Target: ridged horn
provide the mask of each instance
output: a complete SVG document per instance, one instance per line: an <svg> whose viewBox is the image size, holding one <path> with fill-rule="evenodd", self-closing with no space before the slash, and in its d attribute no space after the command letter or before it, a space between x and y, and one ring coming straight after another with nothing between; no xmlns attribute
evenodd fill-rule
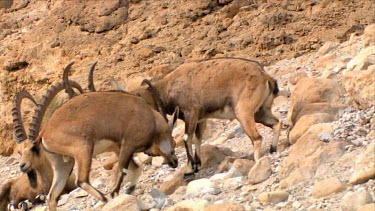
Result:
<svg viewBox="0 0 375 211"><path fill-rule="evenodd" d="M148 86L148 88L147 88L153 95L155 101L158 107L159 112L160 112L166 121L168 122L167 115L166 117L166 112L162 101L159 94L158 93L151 83L151 81L147 79L144 79L141 84L142 85L147 84Z"/></svg>
<svg viewBox="0 0 375 211"><path fill-rule="evenodd" d="M21 107L22 101L25 97L26 98L30 99L36 106L37 104L35 100L31 95L31 94L24 89L22 89L22 90L14 95L13 101L12 114L14 129L14 138L17 144L18 144L27 139L27 135L25 130L24 127L22 118L21 113Z"/></svg>
<svg viewBox="0 0 375 211"><path fill-rule="evenodd" d="M35 141L39 133L40 127L45 113L49 105L54 97L61 91L65 88L64 86L64 82L59 82L48 89L46 93L42 98L42 102L39 104L35 110L32 120L29 126L29 139L32 143L33 142ZM83 90L81 86L76 82L72 80L68 80L68 83L70 87L74 87L82 93L83 93Z"/></svg>
<svg viewBox="0 0 375 211"><path fill-rule="evenodd" d="M74 64L74 62L70 62L64 69L63 74L63 84L65 88L65 92L68 94L69 98L70 99L74 97L75 96L76 96L75 92L74 91L71 86L72 85L68 82L69 78L68 80L68 74L72 65Z"/></svg>
<svg viewBox="0 0 375 211"><path fill-rule="evenodd" d="M93 92L97 92L96 91L93 80L93 72L97 63L97 61L95 61L92 65L89 71L88 80L88 87L89 91Z"/></svg>

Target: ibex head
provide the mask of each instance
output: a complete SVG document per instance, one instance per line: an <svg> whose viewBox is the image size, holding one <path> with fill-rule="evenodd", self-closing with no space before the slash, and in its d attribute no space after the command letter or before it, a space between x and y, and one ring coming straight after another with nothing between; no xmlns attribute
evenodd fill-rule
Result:
<svg viewBox="0 0 375 211"><path fill-rule="evenodd" d="M41 153L40 146L38 142L38 136L40 131L40 127L45 113L48 107L52 100L60 91L64 89L63 81L54 85L48 89L46 94L42 98L42 102L39 104L37 103L30 93L23 89L14 96L13 103L12 113L14 128L14 138L17 144L19 144L18 151L21 156L20 166L20 170L28 174L30 182L31 183L35 182L35 174L34 169L36 169L45 162L40 158ZM26 133L21 114L21 103L24 98L28 98L37 106L34 112L31 123L29 125L29 134ZM69 80L69 84L73 87L77 89L83 94L83 90L77 82ZM69 70L71 63L65 68L64 72Z"/></svg>

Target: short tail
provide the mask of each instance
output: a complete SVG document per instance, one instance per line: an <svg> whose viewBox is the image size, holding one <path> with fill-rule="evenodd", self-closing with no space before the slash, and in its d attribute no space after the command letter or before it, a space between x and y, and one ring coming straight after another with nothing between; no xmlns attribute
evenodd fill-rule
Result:
<svg viewBox="0 0 375 211"><path fill-rule="evenodd" d="M9 197L12 184L11 180L10 182L7 182L0 190L0 211L4 211L7 210L7 206L9 202Z"/></svg>

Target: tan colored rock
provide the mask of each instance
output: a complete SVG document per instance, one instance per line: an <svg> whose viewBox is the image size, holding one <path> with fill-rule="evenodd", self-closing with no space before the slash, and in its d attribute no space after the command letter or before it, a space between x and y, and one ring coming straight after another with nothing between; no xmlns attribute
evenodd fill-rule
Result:
<svg viewBox="0 0 375 211"><path fill-rule="evenodd" d="M373 199L369 191L365 189L362 189L354 192L350 192L346 193L344 197L342 199L340 205L342 211L356 211L356 210L364 205L371 203L373 203Z"/></svg>
<svg viewBox="0 0 375 211"><path fill-rule="evenodd" d="M338 57L334 54L330 53L321 57L316 61L316 65L314 67L315 69L322 68L330 69L332 67L337 63L338 59Z"/></svg>
<svg viewBox="0 0 375 211"><path fill-rule="evenodd" d="M130 195L124 194L126 195L121 195L109 201L102 209L104 211L113 211L122 210L141 211L140 207L138 203L137 197Z"/></svg>
<svg viewBox="0 0 375 211"><path fill-rule="evenodd" d="M186 165L185 167L181 168L181 170L176 173L175 174L173 178L163 183L160 187L160 191L164 193L169 195L170 194L174 193L175 190L181 186L186 186L187 184L187 183L183 178L184 173L186 169Z"/></svg>
<svg viewBox="0 0 375 211"><path fill-rule="evenodd" d="M260 194L259 193L258 200L262 205L265 205L271 203L275 204L280 202L285 201L288 199L289 195L289 193L285 191L275 191L271 192L264 192Z"/></svg>
<svg viewBox="0 0 375 211"><path fill-rule="evenodd" d="M363 43L365 47L370 46L371 46L375 45L375 35L374 37L375 31L375 24L370 24L372 25L367 26L364 31L364 33L362 37Z"/></svg>
<svg viewBox="0 0 375 211"><path fill-rule="evenodd" d="M373 65L375 64L375 62L373 56L375 53L375 46L370 46L362 50L351 60L349 62L347 65L347 70L344 72L346 73L351 71L355 71L366 70L368 66Z"/></svg>
<svg viewBox="0 0 375 211"><path fill-rule="evenodd" d="M166 211L202 211L208 205L208 201L207 201L203 199L194 199L190 200L184 200L180 202L179 202L173 206L166 209Z"/></svg>
<svg viewBox="0 0 375 211"><path fill-rule="evenodd" d="M290 151L288 157L285 158L279 166L278 175L280 179L280 188L284 188L312 178L315 174L316 171L319 166L325 163L335 161L343 155L345 151L344 144L341 142L331 142L327 143L320 141L320 135L324 133L331 133L338 126L332 123L322 123L313 125L299 138L295 144L290 147Z"/></svg>
<svg viewBox="0 0 375 211"><path fill-rule="evenodd" d="M111 170L116 162L118 161L117 155L115 153L111 153L111 155L105 160L103 164L103 168L107 170Z"/></svg>
<svg viewBox="0 0 375 211"><path fill-rule="evenodd" d="M328 79L304 78L299 80L291 94L290 106L288 112L288 121L291 128L295 125L297 121L296 117L306 104L315 103L326 103L337 104L340 100L341 96L344 92L344 90L339 84L332 80Z"/></svg>
<svg viewBox="0 0 375 211"><path fill-rule="evenodd" d="M203 193L208 193L213 194L218 192L219 190L219 185L216 181L212 181L209 179L204 178L202 179L194 180L188 183L190 184L187 185L186 194L187 195L192 196L196 196Z"/></svg>
<svg viewBox="0 0 375 211"><path fill-rule="evenodd" d="M318 123L322 123L331 122L335 120L334 116L332 114L322 113L314 113L316 114L305 115L300 118L295 125L291 131L290 130L289 139L290 143L293 144L307 131L310 126Z"/></svg>
<svg viewBox="0 0 375 211"><path fill-rule="evenodd" d="M331 42L327 42L318 50L317 54L321 56L322 56L328 53L334 49L337 48L338 44L339 46L339 43Z"/></svg>
<svg viewBox="0 0 375 211"><path fill-rule="evenodd" d="M161 156L155 156L157 157L152 157L152 165L155 166L162 166L163 162L164 162L164 158Z"/></svg>
<svg viewBox="0 0 375 211"><path fill-rule="evenodd" d="M270 177L271 173L271 166L269 158L266 156L263 157L257 161L250 171L248 175L248 180L250 184L257 184L262 182L266 180Z"/></svg>
<svg viewBox="0 0 375 211"><path fill-rule="evenodd" d="M335 120L338 118L338 115L340 111L345 109L347 106L348 105L341 104L321 103L308 103L307 105L306 103L294 118L294 121L297 122L301 117L305 115L309 115L317 113L325 113L329 114L333 116Z"/></svg>
<svg viewBox="0 0 375 211"><path fill-rule="evenodd" d="M244 211L246 210L245 207L240 204L236 203L226 202L225 203L221 203L215 204L210 205L203 209L205 210L202 211L216 211L220 210L231 211Z"/></svg>
<svg viewBox="0 0 375 211"><path fill-rule="evenodd" d="M226 29L227 28L233 23L233 19L229 18L225 18L222 22L223 27Z"/></svg>
<svg viewBox="0 0 375 211"><path fill-rule="evenodd" d="M375 203L369 203L371 204L367 204L362 206L357 209L357 211L374 211L375 209Z"/></svg>
<svg viewBox="0 0 375 211"><path fill-rule="evenodd" d="M227 156L229 156L233 155L233 153L230 149L226 148L219 148L215 146L209 145L203 145L201 151L201 156L202 168L215 167L219 165Z"/></svg>
<svg viewBox="0 0 375 211"><path fill-rule="evenodd" d="M236 159L233 163L233 164L230 170L228 171L231 172L231 171L236 172L233 174L238 174L238 176L244 176L248 175L249 172L252 167L254 166L255 162L253 160L243 159Z"/></svg>
<svg viewBox="0 0 375 211"><path fill-rule="evenodd" d="M349 184L358 184L367 182L370 179L375 179L375 141L373 140L369 145L367 148L365 153L358 158L355 165L354 172L349 180Z"/></svg>
<svg viewBox="0 0 375 211"><path fill-rule="evenodd" d="M341 181L336 177L332 177L332 178L325 179L321 181L316 182L313 187L312 192L312 196L315 198L319 198L323 197L336 193L343 191L345 188Z"/></svg>
<svg viewBox="0 0 375 211"><path fill-rule="evenodd" d="M141 165L142 164L150 164L152 161L152 157L147 155L144 153L137 153L136 156L138 159Z"/></svg>
<svg viewBox="0 0 375 211"><path fill-rule="evenodd" d="M375 65L369 65L366 70L358 71L350 71L346 72L343 76L343 83L348 94L355 106L361 109L365 109L375 105L375 80L373 76L375 73ZM375 51L375 45L374 48Z"/></svg>
<svg viewBox="0 0 375 211"><path fill-rule="evenodd" d="M289 83L292 85L296 85L297 83L300 79L308 77L306 73L304 72L300 72L293 74L289 79Z"/></svg>
<svg viewBox="0 0 375 211"><path fill-rule="evenodd" d="M215 141L212 142L213 145L220 145L224 143L228 140L228 137L226 136L222 136L218 137Z"/></svg>

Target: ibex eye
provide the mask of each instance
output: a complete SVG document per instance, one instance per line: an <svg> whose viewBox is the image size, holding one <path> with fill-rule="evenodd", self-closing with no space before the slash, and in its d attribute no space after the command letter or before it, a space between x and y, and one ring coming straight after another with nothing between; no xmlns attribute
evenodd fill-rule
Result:
<svg viewBox="0 0 375 211"><path fill-rule="evenodd" d="M31 147L30 151L37 154L38 156L39 153L38 148L36 146L32 146L34 147Z"/></svg>

